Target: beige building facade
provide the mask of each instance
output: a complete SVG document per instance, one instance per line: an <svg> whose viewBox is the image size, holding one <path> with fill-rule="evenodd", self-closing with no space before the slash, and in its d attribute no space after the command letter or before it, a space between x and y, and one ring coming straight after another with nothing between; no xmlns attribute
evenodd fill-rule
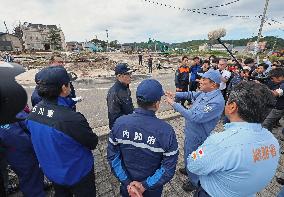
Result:
<svg viewBox="0 0 284 197"><path fill-rule="evenodd" d="M28 50L42 50L44 51L49 50L53 50L53 46L50 44L49 35L50 37L50 32L52 29L59 32L61 40L61 41L60 45L65 52L66 48L65 37L63 31L55 25L54 25L33 24L25 22L21 27L23 44L25 49Z"/></svg>

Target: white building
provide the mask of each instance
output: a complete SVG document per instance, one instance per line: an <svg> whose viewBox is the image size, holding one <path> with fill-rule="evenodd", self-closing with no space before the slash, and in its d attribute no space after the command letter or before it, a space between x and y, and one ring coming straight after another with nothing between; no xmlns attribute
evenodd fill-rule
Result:
<svg viewBox="0 0 284 197"><path fill-rule="evenodd" d="M243 53L247 52L247 47L245 46L235 46L232 50L233 53Z"/></svg>
<svg viewBox="0 0 284 197"><path fill-rule="evenodd" d="M204 44L199 46L199 51L208 51L210 48L208 44L206 43Z"/></svg>
<svg viewBox="0 0 284 197"><path fill-rule="evenodd" d="M226 51L225 47L223 45L219 44L214 44L213 46L212 44L211 50L216 51ZM231 52L233 48L233 45L225 43L225 45Z"/></svg>

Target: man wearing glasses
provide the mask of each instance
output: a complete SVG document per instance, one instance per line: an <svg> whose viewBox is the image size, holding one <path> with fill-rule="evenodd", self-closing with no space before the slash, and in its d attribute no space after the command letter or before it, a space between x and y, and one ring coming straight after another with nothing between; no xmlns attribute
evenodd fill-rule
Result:
<svg viewBox="0 0 284 197"><path fill-rule="evenodd" d="M221 116L224 109L225 103L224 99L221 92L219 88L219 84L221 83L221 74L216 70L211 69L204 73L198 73L202 77L199 82L200 84L200 91L178 92L176 94L169 92L166 93L166 102L168 103L185 118L185 127L184 156L184 160L185 166L188 166L187 162L187 158L189 154L196 150L207 138L211 132L216 126ZM179 171L183 174L189 176L189 181L185 183L182 187L186 192L192 191L196 189L198 184L199 178L196 174L192 173L182 167ZM181 104L174 102L174 99L187 99L192 100L192 104L189 109L185 109Z"/></svg>
<svg viewBox="0 0 284 197"><path fill-rule="evenodd" d="M131 92L129 88L129 84L131 83L131 75L132 71L126 63L121 63L116 66L115 71L116 79L117 79L115 83L109 90L107 96L108 115L109 123L109 128L112 129L114 123L117 118L123 115L131 114L133 112L134 108L131 97Z"/></svg>
<svg viewBox="0 0 284 197"><path fill-rule="evenodd" d="M217 132L209 136L202 145L188 156L187 169L191 172L196 173L199 177L199 187L193 197L228 196L256 196L256 193L263 190L272 180L276 172L280 156L279 149L279 143L272 133L260 125L270 111L270 106L274 104L274 99L272 93L265 85L253 82L242 82L236 86L230 94L225 107L225 113L231 123L226 124L223 132ZM284 197L281 192L278 197Z"/></svg>

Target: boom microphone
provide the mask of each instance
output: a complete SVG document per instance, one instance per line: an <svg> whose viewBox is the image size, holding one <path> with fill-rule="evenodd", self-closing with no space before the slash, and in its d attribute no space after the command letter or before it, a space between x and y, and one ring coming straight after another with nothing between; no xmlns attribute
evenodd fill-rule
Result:
<svg viewBox="0 0 284 197"><path fill-rule="evenodd" d="M220 29L215 30L208 33L208 39L211 40L217 40L227 51L239 66L241 66L241 65L237 59L236 59L232 53L227 47L221 40L221 38L225 36L226 34L226 30L224 28L220 28Z"/></svg>
<svg viewBox="0 0 284 197"><path fill-rule="evenodd" d="M208 39L211 40L217 40L225 36L226 34L226 30L224 28L220 28L220 29L215 30L208 33Z"/></svg>

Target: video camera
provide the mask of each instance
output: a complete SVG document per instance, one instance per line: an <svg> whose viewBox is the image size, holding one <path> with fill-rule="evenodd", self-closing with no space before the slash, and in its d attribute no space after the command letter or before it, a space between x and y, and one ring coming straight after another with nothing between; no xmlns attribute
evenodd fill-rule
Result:
<svg viewBox="0 0 284 197"><path fill-rule="evenodd" d="M269 82L270 78L266 76L264 77L251 76L247 79L250 81L254 81L254 80L258 81L263 84L267 84Z"/></svg>

